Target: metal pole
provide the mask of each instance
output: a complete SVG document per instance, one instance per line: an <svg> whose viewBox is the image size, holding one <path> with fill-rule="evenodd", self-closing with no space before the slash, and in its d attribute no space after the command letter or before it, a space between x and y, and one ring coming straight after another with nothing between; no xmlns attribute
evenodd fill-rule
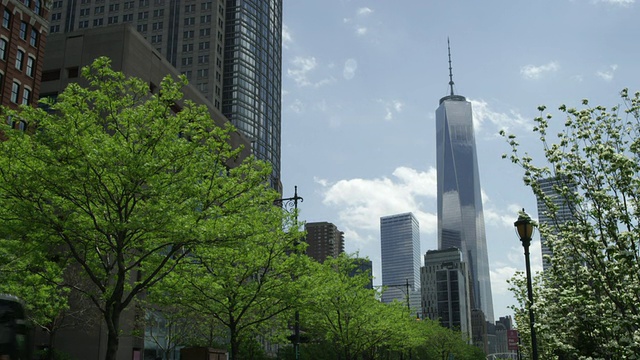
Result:
<svg viewBox="0 0 640 360"><path fill-rule="evenodd" d="M527 241L523 241L524 252L525 256L527 281L528 299L529 304L528 308L530 321L530 326L532 349L532 360L538 360L538 356L537 343L535 329L535 320L533 308L533 296L532 281L530 265L530 257L529 248L531 239L527 239Z"/></svg>

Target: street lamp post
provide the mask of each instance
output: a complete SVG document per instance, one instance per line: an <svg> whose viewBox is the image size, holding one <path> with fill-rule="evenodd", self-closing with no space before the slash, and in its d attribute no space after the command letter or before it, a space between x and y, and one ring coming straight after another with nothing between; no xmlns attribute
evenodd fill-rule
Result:
<svg viewBox="0 0 640 360"><path fill-rule="evenodd" d="M529 250L535 226L529 215L522 209L517 220L514 224L517 234L524 248L525 261L526 267L527 286L528 296L528 307L530 322L532 357L533 360L538 360L538 353L535 329L535 320L533 308L533 297L532 280L530 262L530 254Z"/></svg>
<svg viewBox="0 0 640 360"><path fill-rule="evenodd" d="M287 211L291 211L292 206L295 216L295 226L298 227L298 201L303 202L303 197L298 196L297 189L297 185L294 188L294 196L292 197L279 199L275 201L275 204L281 206ZM300 359L300 322L299 311L296 309L294 317L294 347L295 359L298 360Z"/></svg>

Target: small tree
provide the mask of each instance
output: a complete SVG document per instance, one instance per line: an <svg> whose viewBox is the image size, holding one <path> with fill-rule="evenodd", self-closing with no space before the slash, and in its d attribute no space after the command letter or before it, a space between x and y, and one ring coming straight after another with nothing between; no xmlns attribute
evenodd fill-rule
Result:
<svg viewBox="0 0 640 360"><path fill-rule="evenodd" d="M541 288L536 294L536 309L543 317L537 321L541 339L550 353L563 358L594 358L609 359L636 358L640 350L640 228L640 93L630 94L624 89L621 94L623 105L607 108L600 106L590 107L587 100L583 100L581 110L563 105L558 109L565 115L564 126L555 142L550 141L547 134L553 123L552 114L542 114L547 108L540 106L541 116L535 119L534 132L539 134L547 164L536 165L530 155L519 153L520 147L515 136L505 134L512 148L511 161L523 168L525 182L551 210L548 215L554 217L557 209L552 198L540 189L539 180L552 177L556 179L553 191L570 206L573 219L558 226L542 226L540 231L553 252L550 262L552 268L544 274Z"/></svg>
<svg viewBox="0 0 640 360"><path fill-rule="evenodd" d="M59 283L83 294L101 313L108 332L105 360L116 359L121 329L121 315L141 293L145 292L170 273L197 245L218 246L225 242L226 220L250 209L255 199L262 196L271 169L250 159L230 170L226 164L238 156L240 149L232 149L227 140L233 129L216 127L205 107L185 101L181 112L174 112L182 96L181 88L186 81L183 77L177 82L168 76L163 80L157 93L151 94L146 82L111 70L108 58L99 58L90 66L83 68L82 73L90 85L86 88L71 83L55 102L47 103L52 111L25 107L16 112L5 109L6 115L26 122L29 128L38 130L29 135L3 126L7 139L0 144L0 218L3 222L2 230L6 238L19 240L25 249L35 249L42 254L54 254L88 280L82 283Z"/></svg>

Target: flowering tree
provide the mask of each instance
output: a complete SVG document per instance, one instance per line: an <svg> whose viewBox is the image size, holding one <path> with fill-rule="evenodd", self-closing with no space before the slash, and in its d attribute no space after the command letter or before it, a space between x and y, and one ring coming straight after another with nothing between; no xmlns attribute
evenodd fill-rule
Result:
<svg viewBox="0 0 640 360"><path fill-rule="evenodd" d="M640 93L630 94L625 90L621 91L622 105L609 108L598 106L593 107L584 99L580 110L562 105L559 109L565 116L563 127L555 140L549 140L549 129L555 127L552 114L544 114L545 106L538 107L542 115L536 118L534 132L539 135L547 163L538 164L526 153L522 153L515 135L508 135L502 132L512 149L509 159L524 169L524 183L531 187L537 197L546 203L551 219L557 219L558 202L541 190L539 179L555 178L554 196L560 196L571 209L572 219L556 225L541 225L540 231L554 255L549 259L551 268L544 273L535 300L539 338L549 356L573 359L609 359L636 358L640 352L640 228Z"/></svg>

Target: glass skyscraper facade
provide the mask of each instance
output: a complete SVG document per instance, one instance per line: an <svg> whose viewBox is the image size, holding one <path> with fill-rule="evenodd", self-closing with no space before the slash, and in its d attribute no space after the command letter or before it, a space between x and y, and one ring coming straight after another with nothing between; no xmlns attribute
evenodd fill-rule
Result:
<svg viewBox="0 0 640 360"><path fill-rule="evenodd" d="M452 90L450 95L442 98L436 112L437 182L438 249L456 248L462 250L463 260L469 268L470 277L471 309L480 309L484 312L487 321L493 322L494 317L484 220L475 140L473 124L471 103L463 96L453 94L453 82L451 81Z"/></svg>
<svg viewBox="0 0 640 360"><path fill-rule="evenodd" d="M402 302L406 302L412 291L420 288L420 245L419 224L412 212L382 217L380 219L382 285L388 287L382 296L382 301L386 303L391 302L395 299ZM412 304L411 308L418 308L419 304ZM408 282L409 289L405 288Z"/></svg>
<svg viewBox="0 0 640 360"><path fill-rule="evenodd" d="M214 108L226 117L250 142L253 154L259 159L269 162L273 169L271 180L272 187L281 191L280 169L281 149L281 114L282 0L51 0L50 33L68 32L125 23L131 25L195 87L210 101Z"/></svg>

